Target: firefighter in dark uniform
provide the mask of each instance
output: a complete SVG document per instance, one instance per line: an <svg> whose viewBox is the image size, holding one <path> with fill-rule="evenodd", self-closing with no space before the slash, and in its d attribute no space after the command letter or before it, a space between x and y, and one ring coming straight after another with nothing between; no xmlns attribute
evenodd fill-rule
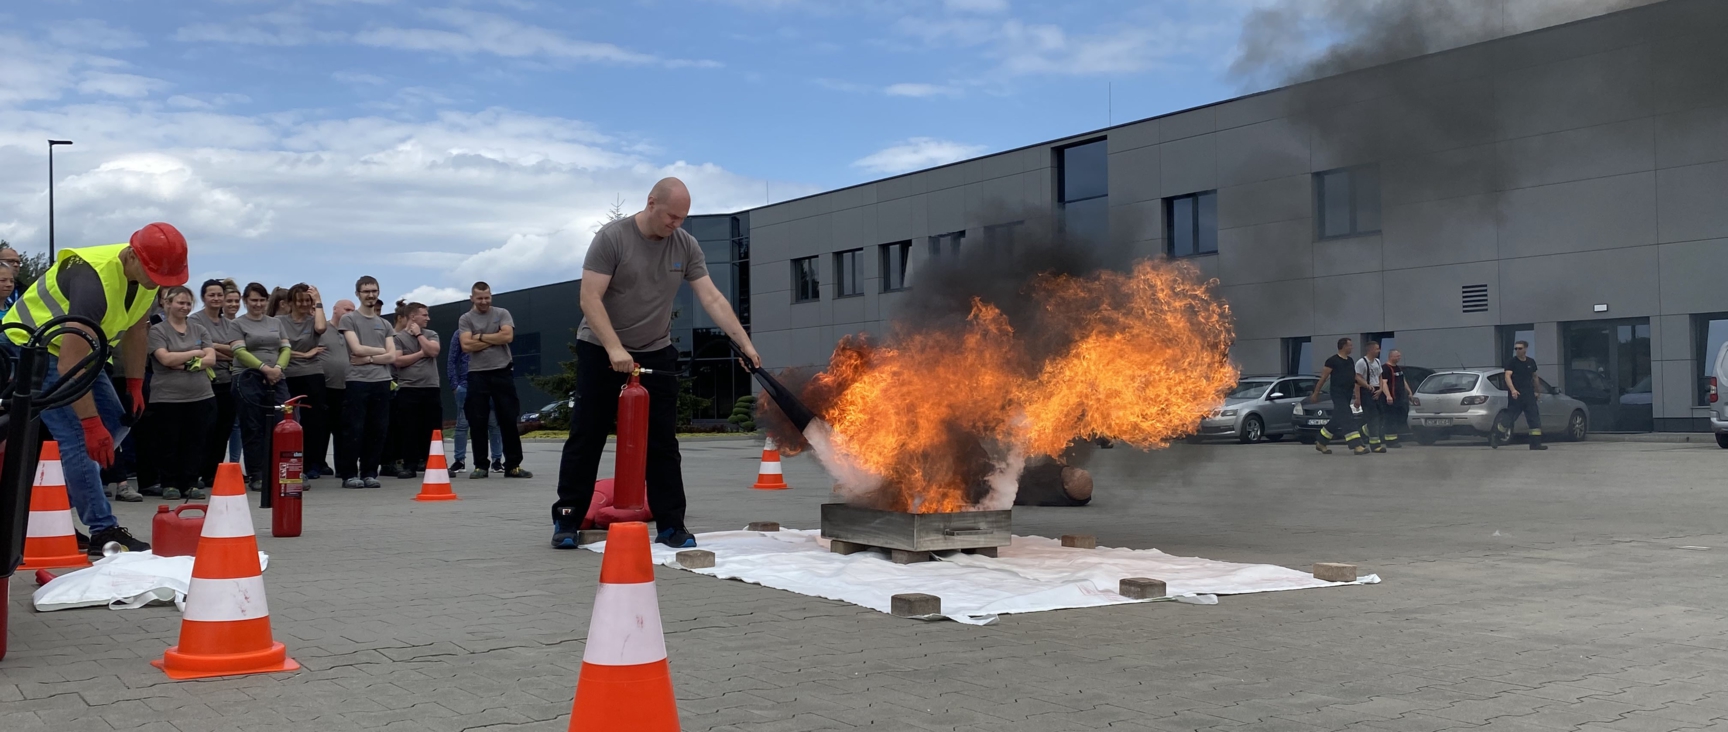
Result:
<svg viewBox="0 0 1728 732"><path fill-rule="evenodd" d="M1363 443L1356 412L1360 407L1357 397L1354 367L1351 358L1354 343L1347 337L1337 341L1338 352L1326 361L1320 376L1309 399L1311 403L1318 401L1321 385L1329 382L1333 405L1332 419L1320 431L1316 444L1316 450L1323 454L1332 454L1328 444L1334 439L1342 437L1354 453L1359 455L1368 453L1368 449Z"/></svg>
<svg viewBox="0 0 1728 732"><path fill-rule="evenodd" d="M1509 402L1503 418L1497 421L1494 431L1490 434L1490 444L1493 449L1510 440L1513 427L1518 415L1523 415L1529 428L1529 450L1547 450L1542 443L1542 430L1537 387L1537 362L1527 356L1528 344L1524 341L1517 341L1514 346L1515 354L1504 366L1505 380L1508 387Z"/></svg>
<svg viewBox="0 0 1728 732"><path fill-rule="evenodd" d="M1382 422L1385 430L1384 443L1391 448L1402 448L1401 435L1408 430L1408 419L1411 391L1411 386L1407 381L1404 368L1401 363L1401 353L1397 350L1393 350L1388 355L1382 374L1383 393L1385 398Z"/></svg>
<svg viewBox="0 0 1728 732"><path fill-rule="evenodd" d="M1387 450L1383 442L1384 429L1383 420L1385 409L1382 375L1383 364L1379 358L1380 344L1375 341L1368 341L1365 345L1365 355L1356 362L1354 370L1357 392L1357 403L1361 408L1361 429L1366 438L1371 452L1384 454Z"/></svg>

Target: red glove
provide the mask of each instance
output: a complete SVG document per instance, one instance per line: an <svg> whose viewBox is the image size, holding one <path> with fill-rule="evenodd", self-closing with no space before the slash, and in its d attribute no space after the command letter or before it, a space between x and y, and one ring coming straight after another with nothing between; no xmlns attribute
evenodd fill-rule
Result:
<svg viewBox="0 0 1728 732"><path fill-rule="evenodd" d="M99 416L81 419L81 426L83 430L87 454L100 465L105 468L111 466L115 457L115 447L112 437Z"/></svg>
<svg viewBox="0 0 1728 732"><path fill-rule="evenodd" d="M131 402L131 412L134 417L140 416L146 408L144 393L144 383L143 379L126 378L125 380Z"/></svg>

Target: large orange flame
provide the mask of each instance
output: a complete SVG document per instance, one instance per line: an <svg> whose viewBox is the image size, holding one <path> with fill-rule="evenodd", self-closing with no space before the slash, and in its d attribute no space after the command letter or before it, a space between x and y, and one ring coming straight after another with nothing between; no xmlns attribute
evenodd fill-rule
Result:
<svg viewBox="0 0 1728 732"><path fill-rule="evenodd" d="M1229 309L1188 264L1140 261L1128 272L1101 272L1088 277L1052 276L1036 278L1028 293L1040 305L1030 322L1013 325L995 305L975 299L966 322L939 326L896 326L886 343L877 344L862 336L844 337L832 355L829 367L811 381L804 394L831 428L831 447L840 457L883 480L872 501L881 508L914 512L948 512L974 508L992 490L986 479L1028 455L1058 455L1075 440L1108 437L1142 448L1160 447L1192 431L1199 417L1220 403L1239 375L1226 356L1233 336Z"/></svg>

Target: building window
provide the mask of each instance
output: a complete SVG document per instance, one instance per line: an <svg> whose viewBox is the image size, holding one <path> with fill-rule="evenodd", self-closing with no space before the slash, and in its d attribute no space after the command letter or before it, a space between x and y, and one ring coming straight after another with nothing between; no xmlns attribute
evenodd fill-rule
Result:
<svg viewBox="0 0 1728 732"><path fill-rule="evenodd" d="M862 257L862 249L856 249L834 253L835 293L836 298L862 295L862 275L860 268Z"/></svg>
<svg viewBox="0 0 1728 732"><path fill-rule="evenodd" d="M794 302L808 302L818 300L820 296L817 257L812 256L791 260L794 296Z"/></svg>
<svg viewBox="0 0 1728 732"><path fill-rule="evenodd" d="M515 334L510 347L515 375L520 377L527 376L538 376L542 374L541 361L541 334L537 332Z"/></svg>
<svg viewBox="0 0 1728 732"><path fill-rule="evenodd" d="M1381 228L1381 195L1378 169L1375 165L1322 172L1314 174L1317 238L1322 239L1348 237L1379 232Z"/></svg>
<svg viewBox="0 0 1728 732"><path fill-rule="evenodd" d="M929 254L932 259L946 257L957 257L966 232L963 230L944 234L928 237Z"/></svg>
<svg viewBox="0 0 1728 732"><path fill-rule="evenodd" d="M1218 228L1216 191L1209 191L1165 199L1165 208L1167 252L1171 257L1180 257L1216 253Z"/></svg>
<svg viewBox="0 0 1728 732"><path fill-rule="evenodd" d="M1698 405L1709 405L1710 382L1717 369L1724 345L1728 343L1728 313L1693 315L1695 363L1698 377L1697 401ZM1728 383L1718 383L1717 388L1722 390L1718 396L1718 402L1728 398Z"/></svg>
<svg viewBox="0 0 1728 732"><path fill-rule="evenodd" d="M879 257L882 292L892 292L907 289L908 262L911 245L911 241L902 241L879 246Z"/></svg>
<svg viewBox="0 0 1728 732"><path fill-rule="evenodd" d="M1500 325L1497 329L1498 351L1500 360L1493 365L1500 366L1515 356L1514 349L1514 344L1519 341L1523 341L1529 344L1526 354L1529 358L1536 359L1538 354L1535 347L1534 324Z"/></svg>
<svg viewBox="0 0 1728 732"><path fill-rule="evenodd" d="M1283 350L1285 369L1285 375L1300 375L1312 373L1313 356L1311 338L1307 337L1285 338L1283 342Z"/></svg>
<svg viewBox="0 0 1728 732"><path fill-rule="evenodd" d="M1101 139L1057 150L1058 184L1058 199L1060 203L1062 233L1067 237L1093 242L1102 242L1108 235L1108 186L1107 141Z"/></svg>
<svg viewBox="0 0 1728 732"><path fill-rule="evenodd" d="M1381 344L1380 359L1383 362L1387 360L1390 353L1395 347L1395 332L1373 332L1363 334L1359 356L1366 356L1366 347L1369 342L1377 342Z"/></svg>

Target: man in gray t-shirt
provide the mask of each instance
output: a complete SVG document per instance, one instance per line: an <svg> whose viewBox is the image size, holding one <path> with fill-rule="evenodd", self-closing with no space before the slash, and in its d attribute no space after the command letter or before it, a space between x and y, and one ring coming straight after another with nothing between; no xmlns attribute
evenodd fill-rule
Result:
<svg viewBox="0 0 1728 732"><path fill-rule="evenodd" d="M586 255L579 296L584 319L578 333L576 390L570 435L560 465L557 500L553 506L555 548L577 548L577 531L589 506L601 456L615 422L619 389L637 366L654 371L639 378L650 394L646 480L647 502L658 528L657 542L677 548L694 547L695 541L685 526L685 500L676 430L678 351L669 339L673 300L686 284L715 324L728 335L753 368L760 368L760 359L730 304L710 279L697 241L680 227L690 208L690 192L677 178L660 180L649 194L646 208L633 216L607 224L596 235Z"/></svg>
<svg viewBox="0 0 1728 732"><path fill-rule="evenodd" d="M354 463L339 457L338 473L345 488L381 488L377 475L389 426L392 368L397 356L391 326L379 313L379 283L373 276L363 276L356 282L356 293L360 308L342 317L338 327L346 342L349 358L344 397L343 455L355 458Z"/></svg>
<svg viewBox="0 0 1728 732"><path fill-rule="evenodd" d="M458 323L459 347L470 356L467 393L463 410L474 436L475 468L470 474L470 479L487 478L490 467L503 469L506 478L529 478L533 475L520 467L523 457L520 438L516 428L520 412L520 405L514 381L510 345L514 338L514 321L507 310L492 305L492 294L486 282L476 282L471 289L471 310L460 316ZM503 456L493 456L493 466L488 465L489 413L495 417L497 426L502 436Z"/></svg>

